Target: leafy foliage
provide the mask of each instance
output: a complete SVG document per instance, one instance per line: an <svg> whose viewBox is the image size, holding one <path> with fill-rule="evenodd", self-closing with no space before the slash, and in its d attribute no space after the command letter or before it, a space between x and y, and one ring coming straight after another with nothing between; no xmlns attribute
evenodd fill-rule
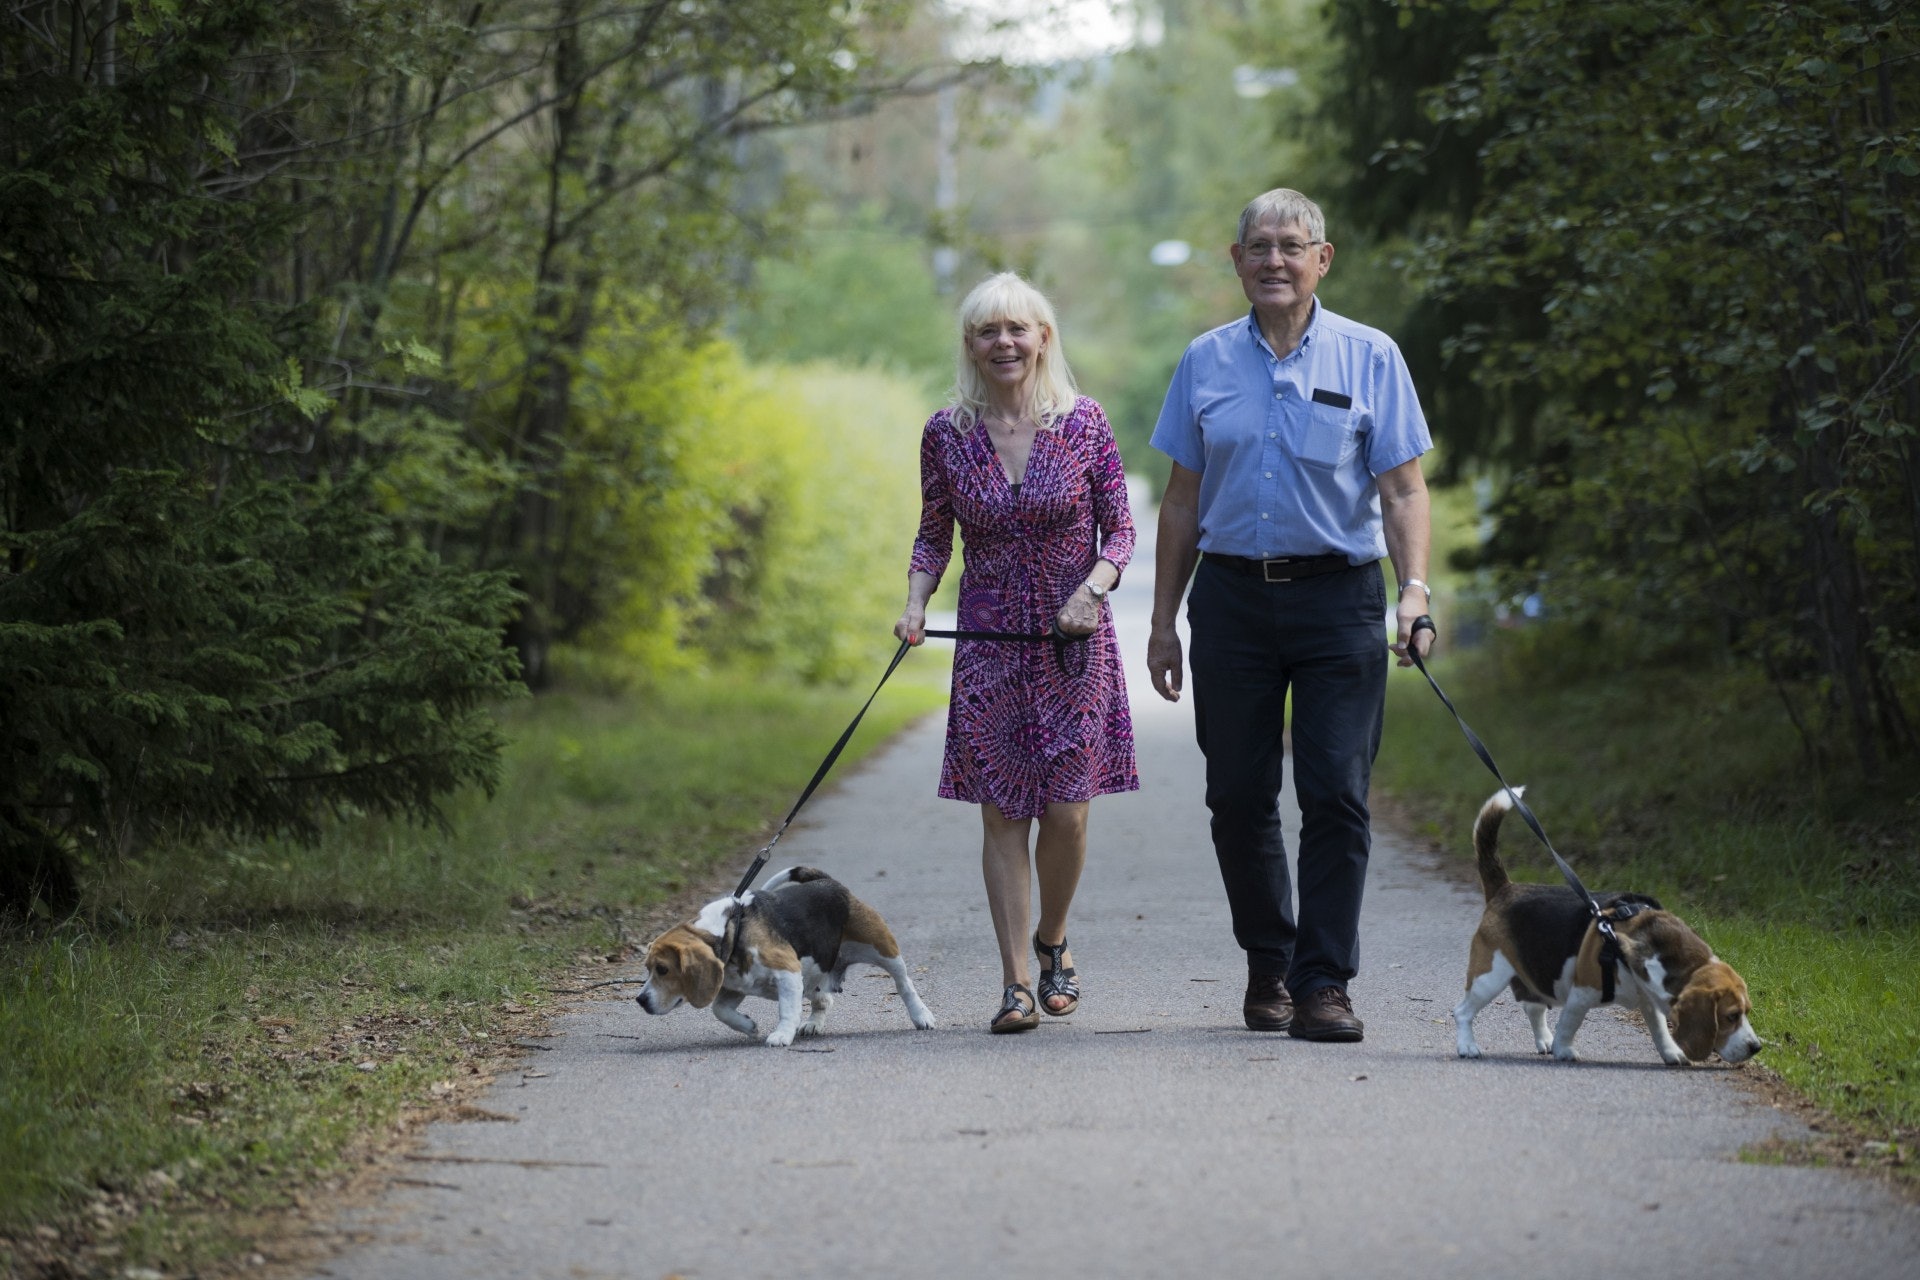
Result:
<svg viewBox="0 0 1920 1280"><path fill-rule="evenodd" d="M1475 8L1482 32L1459 37L1454 72L1425 98L1432 122L1455 139L1482 138L1472 216L1462 224L1427 222L1425 287L1461 322L1447 344L1491 396L1527 408L1523 435L1461 442L1515 467L1493 553L1530 574L1552 573L1554 604L1595 619L1618 618L1618 653L1737 651L1769 673L1815 759L1840 756L1876 773L1890 753L1910 752L1920 626L1920 474L1913 436L1920 419L1915 175L1920 175L1920 84L1907 68L1920 53L1920 27L1911 6L1885 1L1581 4L1530 0ZM1414 24L1429 20L1428 6L1405 4Z"/></svg>
<svg viewBox="0 0 1920 1280"><path fill-rule="evenodd" d="M759 393L709 340L766 236L793 204L780 182L755 182L762 134L918 90L925 67L893 72L874 53L908 0L657 0L611 7L574 0L236 0L77 0L12 6L0 20L5 165L0 176L0 535L0 717L0 899L72 895L71 855L130 851L156 835L269 831L310 838L328 811L362 809L431 819L450 788L491 779L500 742L482 707L550 676L549 653L629 617L676 662L721 600L769 654L800 637L768 612L780 591L732 592L716 552L752 559L747 574L807 573L806 588L860 571L846 558L781 561L794 529L775 523L809 508L796 485L813 473L750 448L712 454L690 428ZM789 669L824 678L845 670L837 638Z"/></svg>
<svg viewBox="0 0 1920 1280"><path fill-rule="evenodd" d="M275 447L321 407L289 356L305 329L303 315L253 292L263 259L286 242L284 211L222 198L206 172L229 148L220 99L202 88L271 25L272 5L129 7L79 66L24 19L3 27L9 75L0 85L7 150L0 197L0 552L0 900L72 899L71 853L123 853L154 837L217 831L313 833L322 815L347 806L432 817L437 797L463 782L490 783L500 741L479 707L507 693L513 665L495 638L512 600L500 577L450 570L369 512L364 469L330 480L284 465ZM64 16L81 25L101 11L76 4Z"/></svg>

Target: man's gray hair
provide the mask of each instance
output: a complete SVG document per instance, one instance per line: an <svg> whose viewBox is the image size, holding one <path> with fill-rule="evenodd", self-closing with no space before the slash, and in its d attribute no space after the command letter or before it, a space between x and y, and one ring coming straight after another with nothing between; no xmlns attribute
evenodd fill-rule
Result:
<svg viewBox="0 0 1920 1280"><path fill-rule="evenodd" d="M1307 231L1311 240L1322 241L1325 237L1324 216L1319 206L1311 199L1296 190L1281 188L1262 193L1247 204L1240 217L1236 243L1245 244L1251 229L1264 222L1273 221L1282 226L1299 225Z"/></svg>

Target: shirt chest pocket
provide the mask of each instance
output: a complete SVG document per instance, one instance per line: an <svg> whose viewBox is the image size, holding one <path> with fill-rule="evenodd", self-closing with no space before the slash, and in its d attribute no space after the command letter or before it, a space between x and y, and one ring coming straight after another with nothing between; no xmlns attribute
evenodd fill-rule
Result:
<svg viewBox="0 0 1920 1280"><path fill-rule="evenodd" d="M1302 462L1330 469L1348 461L1357 446L1357 411L1349 406L1338 406L1309 400L1297 455Z"/></svg>

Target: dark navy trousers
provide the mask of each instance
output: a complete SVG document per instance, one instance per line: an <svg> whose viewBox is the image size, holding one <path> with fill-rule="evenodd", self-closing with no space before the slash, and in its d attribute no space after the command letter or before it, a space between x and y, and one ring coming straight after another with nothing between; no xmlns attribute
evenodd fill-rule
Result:
<svg viewBox="0 0 1920 1280"><path fill-rule="evenodd" d="M1388 663L1384 580L1377 564L1276 584L1201 558L1189 596L1190 665L1199 745L1206 759L1206 796L1215 850L1228 898L1236 940L1247 953L1250 974L1282 976L1296 1001L1327 985L1343 988L1359 969L1358 925L1370 847L1368 795L1371 768L1380 744ZM1279 810L1289 694L1292 714L1293 781L1301 814L1297 918Z"/></svg>

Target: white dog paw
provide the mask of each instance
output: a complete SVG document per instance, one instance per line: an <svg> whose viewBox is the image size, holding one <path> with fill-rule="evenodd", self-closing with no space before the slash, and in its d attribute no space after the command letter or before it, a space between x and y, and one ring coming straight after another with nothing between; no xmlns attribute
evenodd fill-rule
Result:
<svg viewBox="0 0 1920 1280"><path fill-rule="evenodd" d="M823 1031L822 1025L812 1022L802 1024L798 1031L798 1035L804 1037L820 1036Z"/></svg>
<svg viewBox="0 0 1920 1280"><path fill-rule="evenodd" d="M1469 1042L1457 1045L1458 1056L1462 1058L1478 1058L1482 1056L1482 1052L1478 1044Z"/></svg>
<svg viewBox="0 0 1920 1280"><path fill-rule="evenodd" d="M1684 1053L1678 1051L1671 1053L1663 1052L1661 1056L1664 1062L1670 1066L1689 1066L1689 1060Z"/></svg>
<svg viewBox="0 0 1920 1280"><path fill-rule="evenodd" d="M1575 1062L1579 1060L1577 1052L1570 1046L1557 1046L1552 1049L1552 1055L1556 1060L1564 1062Z"/></svg>
<svg viewBox="0 0 1920 1280"><path fill-rule="evenodd" d="M912 1019L914 1027L921 1030L935 1029L938 1025L936 1020L930 1012L924 1012Z"/></svg>
<svg viewBox="0 0 1920 1280"><path fill-rule="evenodd" d="M765 1044L770 1047L786 1047L792 1044L795 1037L794 1031L777 1028L765 1038Z"/></svg>

